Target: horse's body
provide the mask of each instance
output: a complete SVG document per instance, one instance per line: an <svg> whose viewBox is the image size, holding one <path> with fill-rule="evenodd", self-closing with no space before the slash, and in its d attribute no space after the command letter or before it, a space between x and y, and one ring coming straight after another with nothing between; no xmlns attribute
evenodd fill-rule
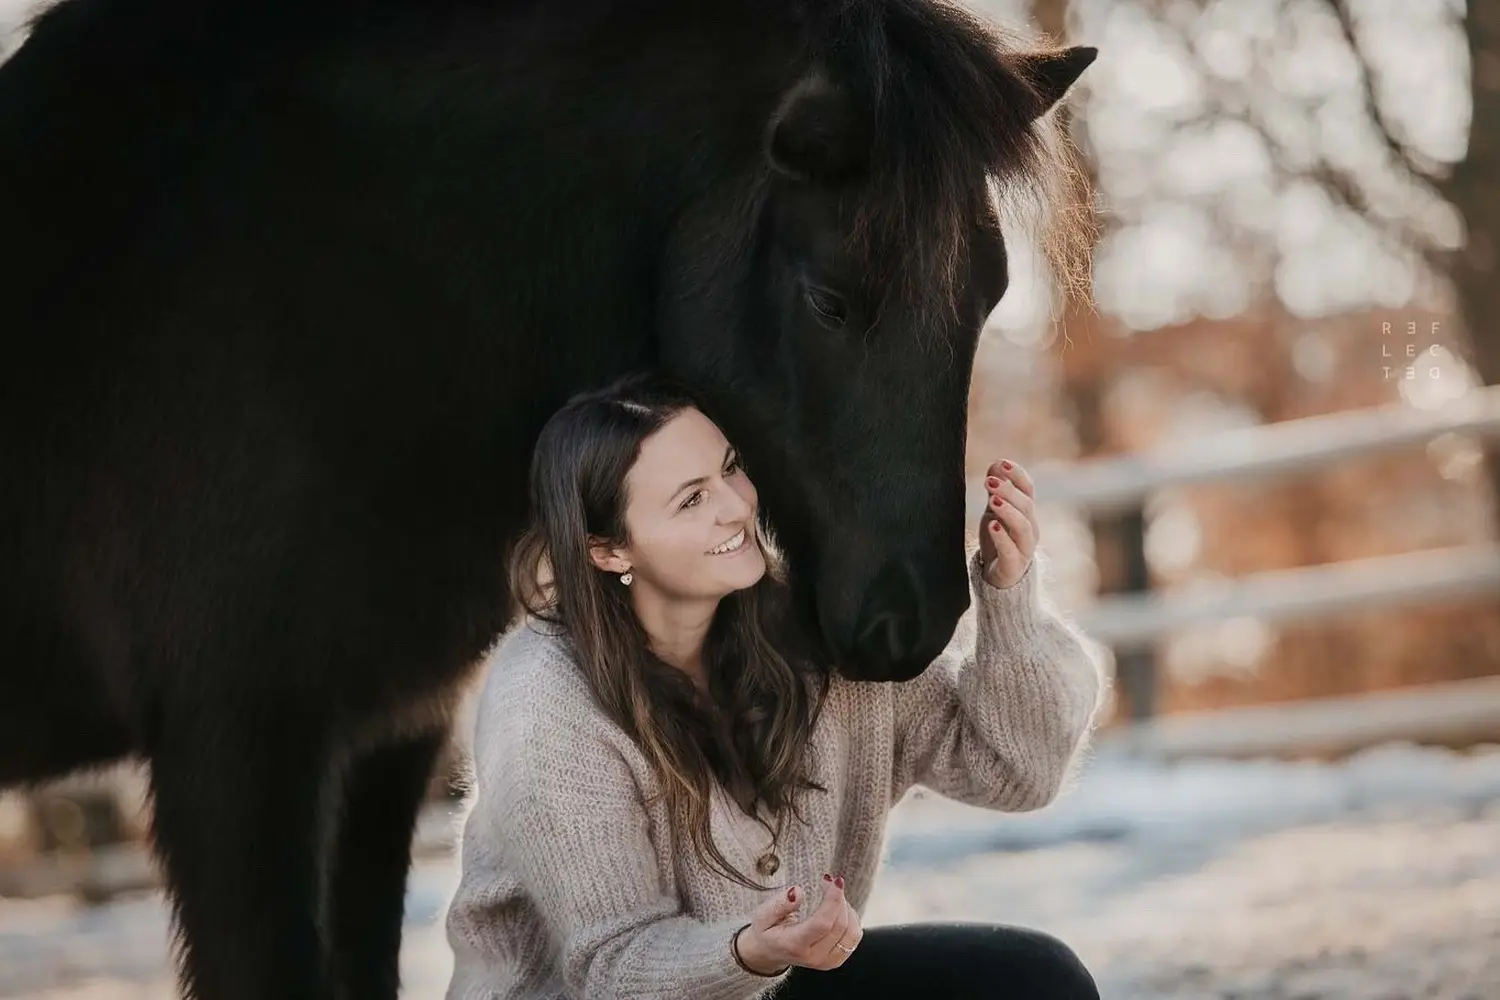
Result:
<svg viewBox="0 0 1500 1000"><path fill-rule="evenodd" d="M6 358L0 384L0 788L136 754L150 763L158 847L184 939L184 988L209 999L393 998L411 826L457 691L509 618L502 561L525 516L524 471L541 421L571 393L636 367L661 366L697 383L747 459L789 561L800 607L850 674L877 680L912 677L949 636L967 601L962 568L964 411L977 328L1004 288L1004 253L984 182L1047 179L1041 117L1089 62L1091 49L1044 57L995 54L977 27L919 0L871 0L825 18L790 0L534 3L425 0L63 0L0 71L0 302Z"/></svg>

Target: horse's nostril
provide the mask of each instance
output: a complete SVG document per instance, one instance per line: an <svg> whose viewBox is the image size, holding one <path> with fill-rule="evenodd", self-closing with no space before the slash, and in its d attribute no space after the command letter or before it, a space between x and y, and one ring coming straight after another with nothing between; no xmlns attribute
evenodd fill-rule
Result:
<svg viewBox="0 0 1500 1000"><path fill-rule="evenodd" d="M887 562L878 573L867 591L855 633L856 649L861 660L877 674L904 673L906 664L920 648L923 628L922 595L915 576L905 562Z"/></svg>
<svg viewBox="0 0 1500 1000"><path fill-rule="evenodd" d="M857 640L858 649L865 660L887 666L891 666L907 660L920 641L920 622L914 615L885 611L876 614L862 625Z"/></svg>
<svg viewBox="0 0 1500 1000"><path fill-rule="evenodd" d="M969 601L969 583L963 563L955 558L943 565L936 554L930 559L938 568L930 574L919 575L910 561L894 558L884 563L868 583L851 627L835 634L842 640L830 644L845 661L841 669L849 678L867 681L905 681L919 676L947 645Z"/></svg>

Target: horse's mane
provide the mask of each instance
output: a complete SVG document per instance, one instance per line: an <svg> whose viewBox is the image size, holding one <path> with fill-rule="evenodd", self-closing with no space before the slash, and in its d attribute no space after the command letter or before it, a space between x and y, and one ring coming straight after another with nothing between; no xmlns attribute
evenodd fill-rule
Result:
<svg viewBox="0 0 1500 1000"><path fill-rule="evenodd" d="M1083 178L1075 150L1051 115L1035 119L1040 100L1017 55L1033 47L1024 37L996 26L945 0L848 0L815 5L811 45L842 83L855 87L874 115L868 194L858 229L871 246L897 249L900 259L871 262L884 272L876 280L905 289L908 306L924 302L947 306L969 227L985 206L975 202L975 163L988 170L988 199L997 218L1013 224L1037 242L1056 279L1063 286L1086 285L1094 231L1088 206L1078 202ZM918 289L908 283L930 280L937 275L939 287Z"/></svg>

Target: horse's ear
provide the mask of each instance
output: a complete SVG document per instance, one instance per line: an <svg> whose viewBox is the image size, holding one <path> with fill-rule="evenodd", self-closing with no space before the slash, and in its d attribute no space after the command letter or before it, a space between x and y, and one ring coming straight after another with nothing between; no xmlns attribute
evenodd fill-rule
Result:
<svg viewBox="0 0 1500 1000"><path fill-rule="evenodd" d="M1038 99L1032 113L1033 118L1039 117L1049 111L1062 99L1088 66L1094 62L1098 53L1097 48L1090 46L1075 46L1054 51L1021 54L1017 59L1017 70L1031 85Z"/></svg>
<svg viewBox="0 0 1500 1000"><path fill-rule="evenodd" d="M774 169L790 177L801 180L836 181L855 173L864 167L868 153L868 138L860 110L847 90L829 81L819 73L805 78L790 89L770 121L767 140L767 155Z"/></svg>

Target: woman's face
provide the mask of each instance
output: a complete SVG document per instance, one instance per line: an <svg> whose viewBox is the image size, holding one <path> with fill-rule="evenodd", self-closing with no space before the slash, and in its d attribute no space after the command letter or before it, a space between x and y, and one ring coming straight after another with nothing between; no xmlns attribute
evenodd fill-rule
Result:
<svg viewBox="0 0 1500 1000"><path fill-rule="evenodd" d="M651 589L667 600L716 599L759 582L767 568L756 530L758 494L719 428L700 411L690 408L679 413L643 442L638 459L627 476L625 520L629 539L628 547L614 551L625 560L633 574L633 586Z"/></svg>

